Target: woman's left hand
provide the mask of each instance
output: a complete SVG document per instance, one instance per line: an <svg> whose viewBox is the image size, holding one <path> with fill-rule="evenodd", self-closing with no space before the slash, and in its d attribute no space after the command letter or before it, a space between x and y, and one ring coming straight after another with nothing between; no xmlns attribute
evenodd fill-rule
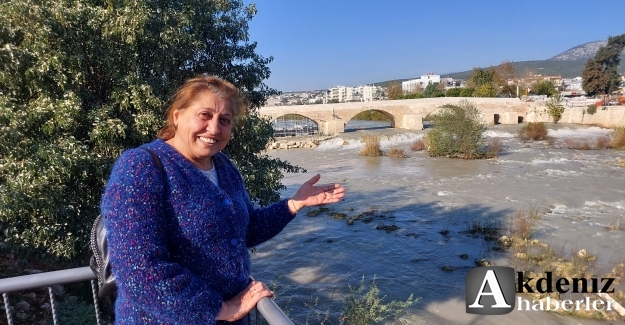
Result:
<svg viewBox="0 0 625 325"><path fill-rule="evenodd" d="M289 201L289 208L292 213L296 213L302 208L306 206L314 206L324 204L339 202L344 196L345 189L339 184L320 185L316 186L315 185L319 180L321 176L317 174L301 186L293 197Z"/></svg>

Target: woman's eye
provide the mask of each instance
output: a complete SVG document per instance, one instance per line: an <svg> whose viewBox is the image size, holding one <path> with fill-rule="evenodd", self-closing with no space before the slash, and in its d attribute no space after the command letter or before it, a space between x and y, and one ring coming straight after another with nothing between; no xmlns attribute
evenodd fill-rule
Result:
<svg viewBox="0 0 625 325"><path fill-rule="evenodd" d="M204 112L200 114L203 118L207 119L211 119L212 118L212 114L207 112Z"/></svg>
<svg viewBox="0 0 625 325"><path fill-rule="evenodd" d="M222 118L221 121L221 123L225 125L229 125L231 122L231 120L227 118Z"/></svg>

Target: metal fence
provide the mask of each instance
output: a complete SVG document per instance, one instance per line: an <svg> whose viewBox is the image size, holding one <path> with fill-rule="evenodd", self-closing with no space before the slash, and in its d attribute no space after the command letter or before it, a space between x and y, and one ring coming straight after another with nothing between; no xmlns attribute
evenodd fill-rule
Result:
<svg viewBox="0 0 625 325"><path fill-rule="evenodd" d="M0 279L0 292L3 296L5 310L8 324L13 325L13 316L10 309L11 305L9 299L8 293L13 292L43 288L47 288L50 300L53 322L55 325L59 324L57 314L55 301L52 286L77 282L90 281L92 290L97 325L103 325L97 298L97 288L96 277L89 266L80 268L68 269L64 270ZM275 303L272 299L265 297L260 300L256 306L258 311L270 325L294 325L291 321Z"/></svg>

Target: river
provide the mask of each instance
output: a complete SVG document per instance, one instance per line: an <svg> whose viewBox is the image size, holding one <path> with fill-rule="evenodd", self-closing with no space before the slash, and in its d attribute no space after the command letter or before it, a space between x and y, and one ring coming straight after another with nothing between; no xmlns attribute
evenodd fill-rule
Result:
<svg viewBox="0 0 625 325"><path fill-rule="evenodd" d="M349 293L348 284L358 285L363 275L367 286L374 279L386 301L406 300L411 294L422 299L407 310L405 322L429 324L499 324L505 322L520 324L609 324L599 321L582 319L536 311L516 311L500 316L482 316L466 314L464 303L464 282L467 271L476 265L474 261L485 258L496 265L508 265L507 251L492 251L492 243L464 234L475 223L490 223L508 227L515 211L536 207L545 212L532 237L556 246L563 255L573 254L582 248L597 258L597 274L607 273L616 263L625 261L624 248L625 231L606 228L625 221L625 167L619 166L618 159L625 159L625 152L612 150L576 150L556 148L565 139L591 140L609 134L610 130L597 127L551 124L548 134L556 139L555 146L542 141L523 143L514 136L520 125L496 125L488 128L485 138L498 137L503 141L504 149L498 159L468 160L429 157L427 153L409 151L410 144L427 132L382 128L347 132L312 149L270 150L268 154L308 169L308 174L285 174L283 197L291 197L302 183L317 173L322 174L321 183L341 183L346 189L346 199L328 207L330 211L312 217L307 215L308 207L302 210L280 235L258 247L252 257L255 277L264 281L277 283L278 300L297 324L331 323L321 321L326 310L331 310L334 324L344 297ZM396 147L407 150L408 158L358 156L361 136L374 133L382 138L382 150ZM365 222L361 219L350 224L332 213L345 213L348 217L373 210L376 218ZM350 130L374 126L369 122L362 122ZM383 226L397 226L395 231L385 231Z"/></svg>

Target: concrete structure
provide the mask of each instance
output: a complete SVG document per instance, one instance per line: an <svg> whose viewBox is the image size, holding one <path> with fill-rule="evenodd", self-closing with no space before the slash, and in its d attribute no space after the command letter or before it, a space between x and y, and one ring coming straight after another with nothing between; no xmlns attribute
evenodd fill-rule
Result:
<svg viewBox="0 0 625 325"><path fill-rule="evenodd" d="M422 75L419 79L414 79L402 82L402 89L404 93L409 93L417 91L419 89L424 90L429 84L440 83L441 81L441 76L433 73L427 73L426 75Z"/></svg>
<svg viewBox="0 0 625 325"><path fill-rule="evenodd" d="M389 118L391 122L391 127L413 130L423 130L423 118L429 114L437 112L445 104L457 105L463 100L467 100L475 104L482 113L483 122L489 125L498 124L516 124L526 122L551 122L551 118L546 112L546 108L543 103L531 102L523 102L517 98L475 98L442 97L436 98L349 103L313 105L279 106L262 107L259 111L261 116L276 119L287 114L297 114L308 118L316 122L320 131L325 134L344 133L345 124L360 112L372 110L380 112ZM594 115L582 113L586 107L566 107L560 123L592 124L606 127L625 126L625 106L609 106L604 109L600 107Z"/></svg>
<svg viewBox="0 0 625 325"><path fill-rule="evenodd" d="M327 98L326 102L332 101L345 102L368 102L372 101L377 100L381 97L382 92L382 88L378 86L368 85L361 85L354 87L338 86L328 89L327 94Z"/></svg>

